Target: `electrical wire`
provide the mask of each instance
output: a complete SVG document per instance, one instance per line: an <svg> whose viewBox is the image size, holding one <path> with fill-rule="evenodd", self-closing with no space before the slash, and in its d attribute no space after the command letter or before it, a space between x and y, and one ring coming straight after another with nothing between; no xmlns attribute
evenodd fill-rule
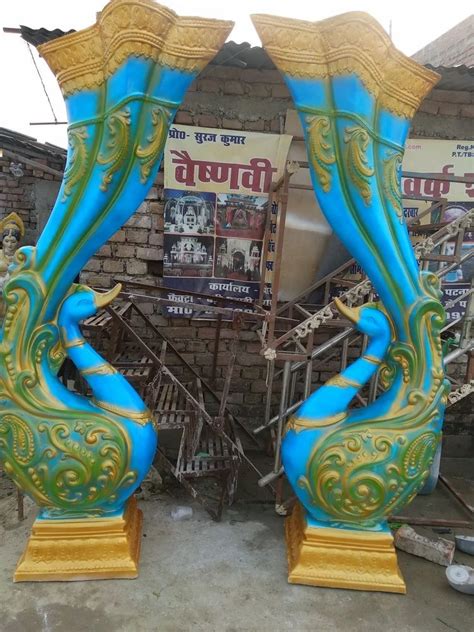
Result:
<svg viewBox="0 0 474 632"><path fill-rule="evenodd" d="M55 123L59 122L58 121L53 107L49 96L44 82L41 74L32 51L30 45L27 41L26 43L29 51L35 68L36 70L42 85L45 94L47 99L54 118Z"/></svg>

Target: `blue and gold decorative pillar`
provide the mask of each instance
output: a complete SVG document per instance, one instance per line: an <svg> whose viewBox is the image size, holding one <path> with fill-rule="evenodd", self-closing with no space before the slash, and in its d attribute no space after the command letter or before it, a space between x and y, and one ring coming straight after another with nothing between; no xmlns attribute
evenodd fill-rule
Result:
<svg viewBox="0 0 474 632"><path fill-rule="evenodd" d="M314 23L262 15L252 17L265 48L282 73L292 95L303 126L314 190L320 207L337 235L365 270L381 301L353 309L336 302L339 311L370 339L363 356L310 396L288 423L281 450L285 471L300 503L286 524L290 582L368 590L405 592L405 585L399 572L392 538L386 518L411 501L423 486L441 438L441 429L448 386L444 376L440 338L444 317L437 276L419 271L404 220L400 186L401 164L411 120L424 96L429 92L439 76L398 52L380 25L367 14L354 12ZM377 371L385 391L371 405L360 409L349 408L354 397Z"/></svg>
<svg viewBox="0 0 474 632"><path fill-rule="evenodd" d="M20 248L4 291L7 308L0 344L0 457L5 470L19 487L39 505L39 514L15 574L15 581L66 580L137 576L141 533L141 515L132 496L150 467L156 450L157 436L153 417L131 385L84 340L78 323L112 301L121 287L102 294L72 283L86 262L129 218L144 199L155 178L170 125L189 85L221 47L233 25L229 22L182 17L150 0L113 0L101 11L94 26L44 44L38 49L56 75L67 104L69 147L63 182L50 218L35 248ZM66 355L71 359L91 388L91 399L69 391L56 376Z"/></svg>

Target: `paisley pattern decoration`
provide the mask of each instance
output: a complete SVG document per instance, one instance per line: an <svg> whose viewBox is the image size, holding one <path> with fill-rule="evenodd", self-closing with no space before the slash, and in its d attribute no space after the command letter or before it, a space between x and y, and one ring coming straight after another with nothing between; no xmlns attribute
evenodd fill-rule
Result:
<svg viewBox="0 0 474 632"><path fill-rule="evenodd" d="M440 333L445 319L438 279L434 274L419 271L403 217L400 182L401 161L411 119L422 99L437 80L437 75L397 52L381 27L367 14L355 12L313 23L264 15L253 16L253 21L270 56L282 72L297 107L304 128L310 168L317 201L334 231L366 272L381 301L352 309L335 300L340 313L368 337L368 346L362 356L312 394L288 422L282 445L282 460L288 478L313 525L348 529L386 530L386 517L412 500L425 483L438 446L449 385L444 375ZM378 371L383 392L366 408L350 408L353 398Z"/></svg>
<svg viewBox="0 0 474 632"><path fill-rule="evenodd" d="M195 18L183 18L150 0L112 0L98 16L95 26L54 40L41 46L39 51L55 72L64 95L69 118L69 144L67 166L60 191L49 220L35 248L27 247L18 250L12 273L4 289L6 312L0 339L0 458L6 472L40 507L39 520L59 520L72 518L121 517L126 503L148 471L156 452L157 436L153 418L138 394L121 374L113 369L84 339L78 323L111 302L119 293L120 287L102 295L73 282L86 262L127 220L144 199L156 175L171 121L190 83L224 43L233 23ZM69 391L58 378L58 371L67 355L90 386L91 398Z"/></svg>

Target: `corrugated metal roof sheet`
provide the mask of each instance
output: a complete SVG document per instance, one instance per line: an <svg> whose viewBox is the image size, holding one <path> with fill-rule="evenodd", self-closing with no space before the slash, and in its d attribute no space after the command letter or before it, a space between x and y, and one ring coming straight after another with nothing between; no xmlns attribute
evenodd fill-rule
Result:
<svg viewBox="0 0 474 632"><path fill-rule="evenodd" d="M439 73L441 76L440 82L434 88L438 89L474 92L474 67L470 67L463 65L450 67L440 66L436 67L426 63L426 67Z"/></svg>
<svg viewBox="0 0 474 632"><path fill-rule="evenodd" d="M246 42L242 43L231 41L225 44L210 63L214 65L258 69L274 69L275 66L263 47L253 46ZM436 88L441 89L474 92L474 68L463 66L446 67L442 66L436 67L429 64L425 66L441 74L441 79ZM27 41L35 46L73 32L74 30L66 32L59 29L49 30L44 28L34 29L21 25L21 36Z"/></svg>
<svg viewBox="0 0 474 632"><path fill-rule="evenodd" d="M17 150L21 150L27 154L39 154L53 156L64 160L66 156L66 150L50 143L40 143L35 138L6 128L0 127L0 147L8 148L9 147L13 147Z"/></svg>
<svg viewBox="0 0 474 632"><path fill-rule="evenodd" d="M210 63L215 65L234 66L234 67L260 69L275 69L275 65L262 47L252 46L248 42L240 43L230 41L225 44Z"/></svg>
<svg viewBox="0 0 474 632"><path fill-rule="evenodd" d="M26 41L34 46L38 46L51 40L56 39L65 35L76 31L72 29L66 32L59 29L49 30L45 28L34 29L24 25L20 25L21 37Z"/></svg>

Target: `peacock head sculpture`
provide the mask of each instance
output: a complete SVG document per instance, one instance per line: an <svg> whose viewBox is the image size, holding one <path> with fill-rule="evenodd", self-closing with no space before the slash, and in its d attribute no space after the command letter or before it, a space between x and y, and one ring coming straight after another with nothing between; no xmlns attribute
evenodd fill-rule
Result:
<svg viewBox="0 0 474 632"><path fill-rule="evenodd" d="M110 304L120 293L122 288L122 284L117 284L112 290L105 292L97 292L84 285L76 285L73 290L63 302L60 309L60 318L63 322L68 321L73 323L77 323L94 315L101 309Z"/></svg>
<svg viewBox="0 0 474 632"><path fill-rule="evenodd" d="M370 339L381 337L385 338L390 342L391 334L390 324L384 313L378 307L376 303L368 303L358 307L353 308L349 307L337 298L334 302L341 315L354 324L357 330L366 335Z"/></svg>

